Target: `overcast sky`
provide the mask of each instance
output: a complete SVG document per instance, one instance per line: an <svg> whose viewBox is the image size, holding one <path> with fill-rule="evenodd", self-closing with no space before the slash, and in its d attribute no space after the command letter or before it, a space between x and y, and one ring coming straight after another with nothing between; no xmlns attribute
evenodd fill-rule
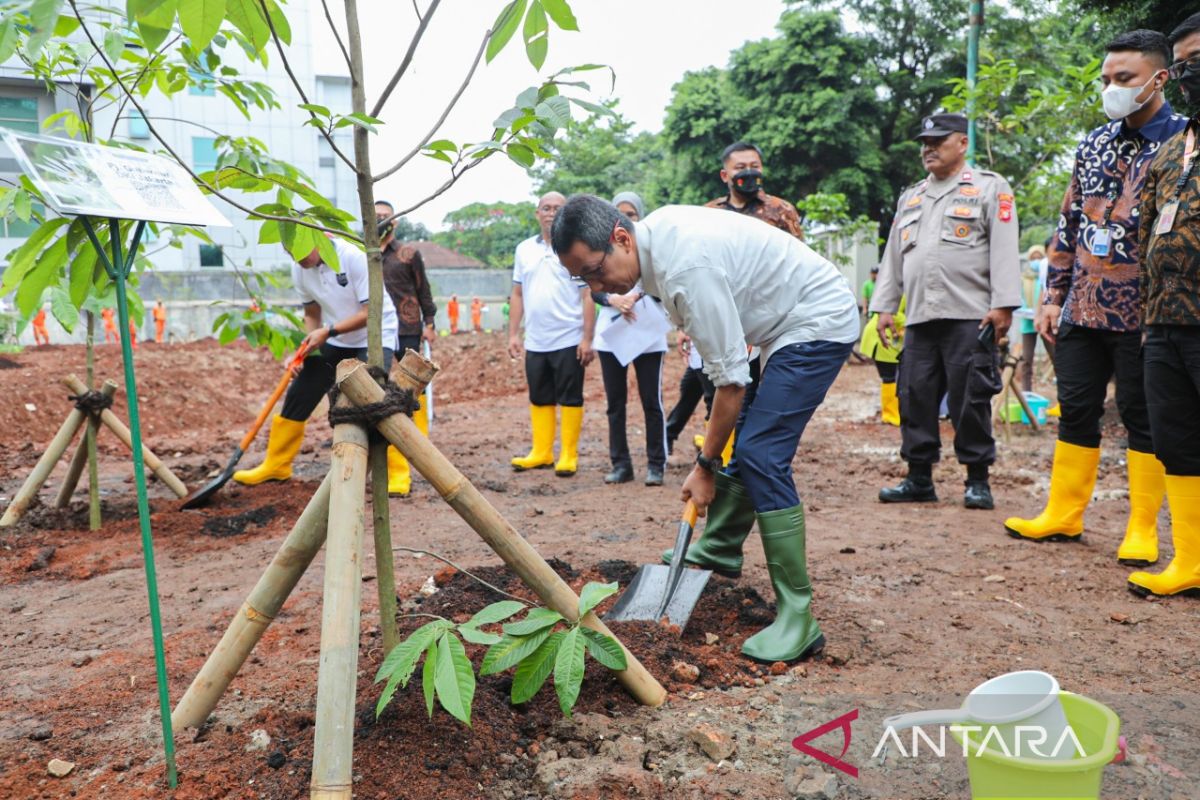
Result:
<svg viewBox="0 0 1200 800"><path fill-rule="evenodd" d="M619 98L621 110L643 130L659 131L673 86L686 71L727 63L730 51L747 41L770 36L784 7L784 0L748 0L736 4L723 0L571 0L581 31L569 34L551 26L549 56L540 75L546 76L564 67L588 63L607 63L616 71L615 97ZM399 159L432 124L466 73L483 34L502 5L499 1L444 0L428 29L411 69L382 115L386 123L371 150L375 172ZM526 57L519 32L492 64L483 64L438 137L473 142L487 138L497 114L510 106L519 92L541 80ZM417 21L409 0L363 0L368 107L396 68ZM446 213L471 202L530 200L530 182L523 170L500 155L466 174L457 185L410 216L436 231ZM376 195L392 199L399 208L421 199L444 181L448 165L420 157L378 187ZM340 57L332 44L314 47L316 69L335 71ZM591 72L582 77L593 84L592 101L608 96L607 73ZM387 24L372 25L372 20L386 20ZM430 0L418 0L423 9Z"/></svg>

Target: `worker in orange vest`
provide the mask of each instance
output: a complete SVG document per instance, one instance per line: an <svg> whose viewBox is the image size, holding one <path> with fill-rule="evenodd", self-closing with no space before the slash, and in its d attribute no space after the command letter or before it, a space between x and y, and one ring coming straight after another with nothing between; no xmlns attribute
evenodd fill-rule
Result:
<svg viewBox="0 0 1200 800"><path fill-rule="evenodd" d="M483 305L480 298L476 297L472 299L471 308L471 317L473 329L476 333L482 332L482 315Z"/></svg>
<svg viewBox="0 0 1200 800"><path fill-rule="evenodd" d="M40 308L32 320L33 334L37 345L49 344L49 338L46 326L46 312L44 308Z"/></svg>
<svg viewBox="0 0 1200 800"><path fill-rule="evenodd" d="M111 308L103 308L101 313L104 329L104 339L105 343L119 343L119 336L114 319L114 310Z"/></svg>
<svg viewBox="0 0 1200 800"><path fill-rule="evenodd" d="M446 307L449 320L451 334L455 334L458 330L459 310L459 305L456 295L453 294Z"/></svg>
<svg viewBox="0 0 1200 800"><path fill-rule="evenodd" d="M129 320L129 328L130 340L132 349L136 350L138 348L137 329L135 321L131 318Z"/></svg>
<svg viewBox="0 0 1200 800"><path fill-rule="evenodd" d="M163 344L166 322L166 311L162 300L158 299L152 311L155 328L155 341L159 344Z"/></svg>

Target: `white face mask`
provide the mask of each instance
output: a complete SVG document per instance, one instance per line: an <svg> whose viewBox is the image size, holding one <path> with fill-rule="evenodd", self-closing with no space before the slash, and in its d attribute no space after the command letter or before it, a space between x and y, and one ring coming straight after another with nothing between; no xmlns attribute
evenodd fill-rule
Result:
<svg viewBox="0 0 1200 800"><path fill-rule="evenodd" d="M1144 101L1138 102L1136 98L1147 87L1154 81L1154 76L1140 87L1123 87L1111 84L1103 90L1102 95L1103 108L1107 116L1113 120L1123 119L1136 112L1146 105L1153 96L1153 91Z"/></svg>

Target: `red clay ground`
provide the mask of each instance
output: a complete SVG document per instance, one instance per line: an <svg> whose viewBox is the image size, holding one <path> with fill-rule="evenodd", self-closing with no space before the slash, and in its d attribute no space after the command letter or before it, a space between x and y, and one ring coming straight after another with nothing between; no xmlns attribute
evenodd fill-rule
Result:
<svg viewBox="0 0 1200 800"><path fill-rule="evenodd" d="M1098 489L1083 544L1036 546L1004 537L1000 522L1010 513L1033 513L1044 500L1052 437L1015 432L994 470L995 513L961 509L961 471L950 462L936 470L942 502L917 509L880 506L875 491L900 475L897 431L877 423L874 369L848 366L811 425L796 461L797 483L805 500L818 615L830 643L824 658L775 676L737 656L741 641L769 618L771 594L759 544L750 538L745 576L737 583L715 578L683 635L652 625L622 625L615 630L672 692L663 710L640 709L593 662L573 721L563 720L548 689L522 708L507 704L508 675L481 679L470 730L439 710L429 722L415 684L374 721L379 644L373 556L367 557L355 756L357 798L488 797L968 797L962 757L872 760L882 716L956 703L978 682L1009 669L1046 668L1068 689L1102 700L1121 714L1132 757L1105 770L1105 798L1197 798L1200 705L1194 685L1198 668L1200 601L1184 598L1146 603L1126 593L1125 574L1113 557L1124 523L1123 443L1118 427L1108 427ZM105 529L88 533L83 491L70 509L34 508L17 527L0 531L0 681L0 797L156 797L166 796L145 591L127 453L101 433ZM589 578L626 581L637 563L653 561L672 538L687 453L673 457L666 488L604 487L606 436L598 369L589 369L581 473L571 480L508 471L508 458L527 447L528 420L520 364L508 360L500 337L464 335L440 342L434 441L576 588ZM231 484L203 511L183 512L162 485L150 485L172 700L179 698L314 489L328 462L329 427L323 419L311 424L294 480L250 489ZM179 731L180 798L291 798L307 796L320 629L320 555L199 738ZM225 461L281 369L262 353L205 342L176 346L143 345L136 356L147 442L193 489ZM2 358L0 379L11 402L0 408L0 506L7 503L70 408L57 381L66 370L83 375L83 348L51 347ZM395 544L429 549L516 590L497 558L420 479L411 498L391 501ZM397 578L403 607L416 609L417 588L434 573L442 589L419 606L460 618L493 599L485 589L431 559L397 553ZM793 750L794 736L856 708L860 713L846 759L861 769L855 780ZM710 760L688 738L699 722L729 735L734 750L721 762ZM116 348L102 348L97 374L120 380ZM67 778L50 778L45 765L55 756L77 763ZM681 363L668 359L665 400L674 401ZM681 684L672 673L678 660L699 669L694 684ZM60 465L41 497L49 504L63 474ZM264 749L247 749L257 729L271 738ZM841 751L835 732L816 743L835 754ZM631 438L641 435L636 403L631 405Z"/></svg>

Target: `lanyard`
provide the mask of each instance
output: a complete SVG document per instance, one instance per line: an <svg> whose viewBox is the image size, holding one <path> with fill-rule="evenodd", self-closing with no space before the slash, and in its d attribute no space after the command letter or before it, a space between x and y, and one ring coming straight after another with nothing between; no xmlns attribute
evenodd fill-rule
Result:
<svg viewBox="0 0 1200 800"><path fill-rule="evenodd" d="M1110 183L1110 187L1105 198L1105 210L1103 220L1100 226L1103 230L1108 227L1125 177L1142 152L1144 140L1139 137L1137 145L1128 162L1121 161L1118 153L1118 160L1124 165Z"/></svg>
<svg viewBox="0 0 1200 800"><path fill-rule="evenodd" d="M1188 125L1184 157L1180 176L1175 185L1172 201L1178 201L1181 193L1191 176L1196 166L1195 149L1196 141L1195 130L1192 124Z"/></svg>

